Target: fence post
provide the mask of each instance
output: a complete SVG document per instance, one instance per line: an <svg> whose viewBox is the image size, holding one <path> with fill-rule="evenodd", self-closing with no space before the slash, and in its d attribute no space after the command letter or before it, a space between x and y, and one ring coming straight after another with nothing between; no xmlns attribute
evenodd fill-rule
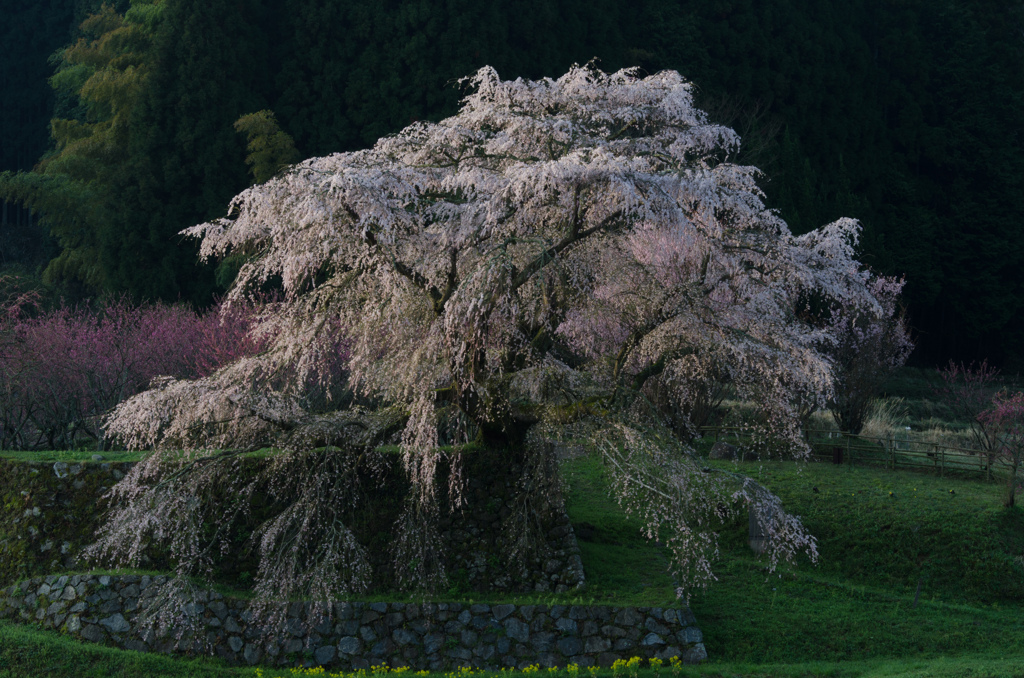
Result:
<svg viewBox="0 0 1024 678"><path fill-rule="evenodd" d="M848 433L846 436L846 453L849 459L849 464L852 469L853 463L853 457L851 447L851 437Z"/></svg>
<svg viewBox="0 0 1024 678"><path fill-rule="evenodd" d="M937 444L934 447L936 451L936 454L941 454L940 469L940 477L944 477L945 448L940 451Z"/></svg>
<svg viewBox="0 0 1024 678"><path fill-rule="evenodd" d="M894 472L896 468L896 460L894 438L890 435L889 443L891 463L891 468Z"/></svg>

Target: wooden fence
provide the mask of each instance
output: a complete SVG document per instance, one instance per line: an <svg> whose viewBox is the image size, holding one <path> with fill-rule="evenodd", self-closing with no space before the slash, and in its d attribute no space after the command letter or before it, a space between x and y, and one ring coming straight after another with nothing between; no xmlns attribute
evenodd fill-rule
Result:
<svg viewBox="0 0 1024 678"><path fill-rule="evenodd" d="M987 453L973 449L944 445L895 436L884 438L844 434L836 431L816 430L804 430L804 436L811 448L813 456L818 459L827 459L837 464L866 465L895 469L921 469L933 471L941 476L948 474L959 475L978 475L987 480L993 480L993 473L1001 473L1004 465L999 459L990 457ZM702 427L702 435L712 436L715 440L733 441L740 447L749 440L741 427Z"/></svg>

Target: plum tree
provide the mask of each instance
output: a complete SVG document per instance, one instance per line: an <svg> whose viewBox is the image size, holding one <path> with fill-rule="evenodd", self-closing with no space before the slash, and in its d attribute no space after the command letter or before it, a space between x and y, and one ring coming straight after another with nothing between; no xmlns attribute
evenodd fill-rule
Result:
<svg viewBox="0 0 1024 678"><path fill-rule="evenodd" d="M984 427L997 444L994 448L994 455L1008 468L1007 491L1004 500L1005 507L1013 507L1019 487L1020 468L1024 463L1024 392L1004 390L994 396L989 407L977 417L979 424Z"/></svg>
<svg viewBox="0 0 1024 678"><path fill-rule="evenodd" d="M184 306L154 305L133 306L125 299L109 299L93 308L60 306L45 311L33 292L12 292L0 307L0 449L71 449L90 437L100 452L108 447L101 424L102 416L124 399L146 389L155 376L199 377L210 373L242 354L258 352L260 346L249 336L249 306L236 306L232 312L199 314Z"/></svg>

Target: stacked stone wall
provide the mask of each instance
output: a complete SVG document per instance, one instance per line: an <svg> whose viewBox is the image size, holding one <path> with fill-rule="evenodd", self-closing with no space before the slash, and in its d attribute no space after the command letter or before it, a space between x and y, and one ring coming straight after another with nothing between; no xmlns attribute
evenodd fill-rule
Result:
<svg viewBox="0 0 1024 678"><path fill-rule="evenodd" d="M701 634L689 609L675 608L497 604L334 602L329 614L313 618L309 604L290 603L282 629L274 633L254 623L244 601L226 598L215 592L200 593L197 601L184 607L181 623L158 633L145 623L147 609L167 583L166 577L129 575L38 576L1 591L0 616L34 622L81 639L134 650L181 654L214 654L233 664L319 665L349 671L382 664L440 671L464 667L486 668L540 666L608 666L616 660L633 657L670 659L677 656L686 663L696 663L706 658Z"/></svg>
<svg viewBox="0 0 1024 678"><path fill-rule="evenodd" d="M19 579L81 567L79 555L83 547L92 542L106 505L102 497L106 490L120 480L131 469L132 463L97 461L75 463L59 462L55 463L25 462L0 459L0 586L5 586ZM152 562L149 567L160 567Z"/></svg>
<svg viewBox="0 0 1024 678"><path fill-rule="evenodd" d="M460 509L443 513L439 523L442 551L449 557L444 566L454 585L468 594L492 591L564 593L582 586L585 580L577 542L560 494L554 493L555 504L548 506L539 525L535 553L512 568L502 540L503 528L516 503L521 467L515 459L492 459L488 453L471 453L464 460L465 489ZM89 567L80 557L82 548L91 543L107 506L102 494L131 470L132 462L108 462L99 457L95 461L45 463L0 461L0 587L18 579ZM383 480L377 496L370 492L357 525L350 526L371 555L375 593L387 592L391 575L388 549L405 486L402 470L395 468ZM248 559L232 554L217 566L224 581L233 585L240 580L250 580L258 566L252 555ZM154 549L140 565L148 570L169 571L175 566ZM241 543L249 536L240 532L234 541Z"/></svg>

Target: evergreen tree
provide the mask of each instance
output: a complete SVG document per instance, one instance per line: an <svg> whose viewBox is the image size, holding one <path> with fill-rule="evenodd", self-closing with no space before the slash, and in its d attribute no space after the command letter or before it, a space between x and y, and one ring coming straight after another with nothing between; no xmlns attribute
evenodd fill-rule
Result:
<svg viewBox="0 0 1024 678"><path fill-rule="evenodd" d="M234 129L246 137L248 154L245 160L256 183L263 183L277 174L285 167L301 159L292 138L280 129L273 111L263 110L240 117L234 124Z"/></svg>
<svg viewBox="0 0 1024 678"><path fill-rule="evenodd" d="M41 214L41 222L56 239L62 251L47 267L43 277L51 282L78 283L92 290L110 289L109 258L102 246L104 232L117 222L121 190L131 181L132 171L128 150L131 118L148 79L152 39L162 11L161 0L137 0L123 17L108 4L81 24L82 38L57 54L57 73L49 80L52 87L80 117L67 119L55 118L50 122L54 151L45 155L32 172L4 173L0 178L0 193L5 199L18 201Z"/></svg>
<svg viewBox="0 0 1024 678"><path fill-rule="evenodd" d="M213 267L196 267L196 251L176 234L187 225L220 213L224 200L248 184L245 145L232 126L241 114L267 107L260 92L272 78L267 46L271 42L262 22L267 15L261 0L239 2L224 0L174 0L168 4L156 41L152 82L133 122L132 162L138 169L136 184L127 199L126 217L107 232L104 245L111 254L110 275L114 286L145 298L187 299L206 304L215 290Z"/></svg>
<svg viewBox="0 0 1024 678"><path fill-rule="evenodd" d="M458 79L489 62L505 77L537 78L596 58L605 70L637 64L648 73L674 68L698 84L697 101L716 121L736 128L745 143L733 160L762 167L767 201L799 232L844 215L863 221L862 258L881 273L907 277L908 319L921 339L914 359L931 363L988 356L1000 360L1020 353L1014 338L1023 327L1020 282L1024 169L1020 120L1024 119L1024 2L1018 0L941 0L929 3L876 0L647 0L446 2L338 0L133 0L121 25L103 28L123 37L105 42L90 23L89 47L59 53L53 151L36 172L5 176L1 195L35 206L59 239L63 252L48 277L153 297L205 300L215 287L211 271L196 271L192 252L174 235L184 226L216 215L220 205L247 184L244 141L231 128L240 115L271 108L303 157L361 148L418 120L437 120L457 110ZM42 83L41 60L30 69L4 68L5 85L19 90L5 111L4 168L26 170L38 153L53 94L30 88L21 73ZM11 44L25 44L26 26L41 23L51 45L61 22L96 0L75 0L28 6L22 0L10 23ZM148 46L124 41L133 31L149 40ZM88 53L107 61L74 62Z"/></svg>
<svg viewBox="0 0 1024 678"><path fill-rule="evenodd" d="M49 60L54 51L68 44L86 14L99 8L99 0L58 0L47 2L35 0L10 0L4 4L3 23L0 27L0 91L4 104L0 109L0 172L29 171L47 149L50 117L54 117L55 96L47 81L52 72ZM54 254L51 240L35 215L21 203L0 196L0 268L31 274L36 267L45 264Z"/></svg>

